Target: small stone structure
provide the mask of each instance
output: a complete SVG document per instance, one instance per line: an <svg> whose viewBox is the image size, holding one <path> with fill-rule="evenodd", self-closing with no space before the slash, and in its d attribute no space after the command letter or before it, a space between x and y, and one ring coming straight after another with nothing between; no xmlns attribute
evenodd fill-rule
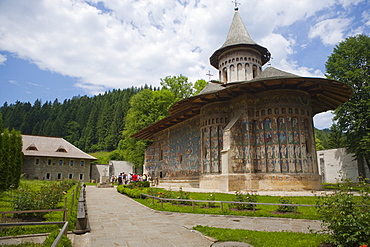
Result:
<svg viewBox="0 0 370 247"><path fill-rule="evenodd" d="M131 163L127 161L119 161L111 160L110 162L109 160L110 170L110 175L118 176L120 172L125 172L125 174L132 173L134 173L135 169L134 165Z"/></svg>
<svg viewBox="0 0 370 247"><path fill-rule="evenodd" d="M120 172L125 172L126 174L130 173L134 173L134 165L131 163L127 161L115 161L111 160L108 164L92 164L91 167L91 179L98 183L106 183L107 180L110 181L112 176L118 176Z"/></svg>
<svg viewBox="0 0 370 247"><path fill-rule="evenodd" d="M353 154L346 153L345 148L339 148L337 149L321 150L317 152L318 161L320 173L322 177L322 183L334 183L341 182L342 179L348 179L354 182L358 182L360 176L365 177L369 177L370 173L369 169L365 166L364 170L364 174L361 174L361 168L359 168L358 163L354 158Z"/></svg>

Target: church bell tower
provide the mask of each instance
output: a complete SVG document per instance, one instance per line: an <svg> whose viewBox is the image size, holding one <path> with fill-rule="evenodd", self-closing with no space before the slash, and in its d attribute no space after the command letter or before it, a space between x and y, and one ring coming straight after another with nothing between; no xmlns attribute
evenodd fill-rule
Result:
<svg viewBox="0 0 370 247"><path fill-rule="evenodd" d="M259 45L251 39L250 35L246 29L240 16L236 6L234 15L228 35L226 40L222 47L215 51L210 58L211 65L219 70L219 81L225 84L234 82L247 81L252 79L259 75L262 71L262 66L270 60L270 53L266 48Z"/></svg>

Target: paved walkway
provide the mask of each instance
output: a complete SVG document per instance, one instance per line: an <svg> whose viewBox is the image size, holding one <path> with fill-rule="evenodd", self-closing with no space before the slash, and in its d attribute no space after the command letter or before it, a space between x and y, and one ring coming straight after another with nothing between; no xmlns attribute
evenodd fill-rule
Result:
<svg viewBox="0 0 370 247"><path fill-rule="evenodd" d="M189 247L193 246L200 247L212 246L213 242L212 239L208 239L197 232L190 230L194 225L200 225L236 229L243 229L265 231L284 231L309 232L308 228L315 230L321 230L320 221L293 219L250 217L234 216L205 215L181 213L161 212L150 209L125 196L118 193L115 188L99 188L92 186L87 186L86 190L87 202L87 207L91 231L90 233L75 236L73 242L74 247L126 246L145 247L151 246L152 247L180 246Z"/></svg>

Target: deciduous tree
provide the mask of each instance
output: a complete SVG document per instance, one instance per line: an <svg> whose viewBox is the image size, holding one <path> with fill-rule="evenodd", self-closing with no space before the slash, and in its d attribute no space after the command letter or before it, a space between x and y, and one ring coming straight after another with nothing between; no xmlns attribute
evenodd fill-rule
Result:
<svg viewBox="0 0 370 247"><path fill-rule="evenodd" d="M329 57L326 63L327 78L340 81L346 84L352 88L353 94L351 98L340 106L335 111L335 119L337 122L339 130L344 133L344 142L348 152L354 153L356 158L360 165L364 161L370 169L370 79L370 37L365 35L359 35L345 39L335 47L333 52Z"/></svg>

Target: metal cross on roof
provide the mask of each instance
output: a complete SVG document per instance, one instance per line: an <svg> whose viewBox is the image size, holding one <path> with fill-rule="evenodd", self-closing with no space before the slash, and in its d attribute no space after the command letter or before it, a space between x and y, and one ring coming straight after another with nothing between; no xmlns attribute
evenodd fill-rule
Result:
<svg viewBox="0 0 370 247"><path fill-rule="evenodd" d="M234 1L230 1L235 4L234 10L237 11L238 11L238 5L242 5L236 0Z"/></svg>
<svg viewBox="0 0 370 247"><path fill-rule="evenodd" d="M205 75L209 76L209 81L210 81L212 76L213 76L210 72L209 70L208 73Z"/></svg>

